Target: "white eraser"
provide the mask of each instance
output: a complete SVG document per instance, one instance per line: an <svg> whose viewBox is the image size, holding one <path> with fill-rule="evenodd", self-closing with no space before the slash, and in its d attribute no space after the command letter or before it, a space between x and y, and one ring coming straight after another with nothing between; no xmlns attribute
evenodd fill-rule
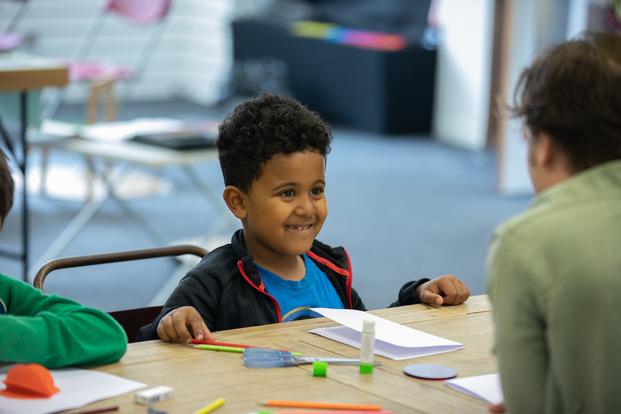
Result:
<svg viewBox="0 0 621 414"><path fill-rule="evenodd" d="M135 401L137 404L148 405L161 401L171 399L173 398L173 389L168 386L156 386L158 387L150 388L145 390L139 391L135 393Z"/></svg>

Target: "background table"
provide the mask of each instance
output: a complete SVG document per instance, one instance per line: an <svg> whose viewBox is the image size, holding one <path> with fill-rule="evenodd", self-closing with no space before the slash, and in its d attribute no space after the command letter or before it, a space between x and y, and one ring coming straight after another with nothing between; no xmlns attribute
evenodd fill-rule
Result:
<svg viewBox="0 0 621 414"><path fill-rule="evenodd" d="M115 195L115 187L123 178L127 168L134 166L140 166L155 170L176 167L180 167L197 191L215 211L216 219L210 229L209 234L217 234L233 221L222 200L193 169L194 164L218 161L216 148L189 150L176 150L124 140L113 142L103 142L89 139L69 137L60 139L43 141L32 144L39 147L60 150L83 155L90 164L90 170L104 183L104 193L86 200L74 218L47 248L34 268L37 269L47 261L59 257L67 246L78 234L108 199L114 201L122 210L144 233L156 246L162 246L172 242L161 235L153 224L146 220L140 212L132 210L125 200ZM101 160L109 162L106 166L113 166L111 170L105 166L98 165L94 160Z"/></svg>
<svg viewBox="0 0 621 414"><path fill-rule="evenodd" d="M98 370L146 383L150 387L164 384L174 388L175 398L154 406L170 413L191 413L219 397L225 398L225 404L216 414L255 412L265 408L257 402L272 399L309 400L381 404L382 408L398 413L487 413L486 404L449 388L440 381L418 380L404 375L402 367L414 363L436 363L456 368L460 377L496 372L496 364L492 352L492 326L490 306L486 296L474 296L461 306L439 308L419 305L377 310L372 313L399 323L465 344L462 350L427 357L398 361L377 357L384 364L371 375L360 375L357 367L329 365L326 378L312 378L310 365L286 368L254 369L243 367L240 354L196 350L185 345L153 341L131 344L127 353L119 363L98 368ZM289 349L313 356L327 356L358 357L360 350L307 332L311 328L336 325L333 321L323 318L217 332L218 340ZM88 409L119 405L121 413L146 413L146 408L133 402L132 393L90 405ZM271 407L272 412L282 411Z"/></svg>
<svg viewBox="0 0 621 414"><path fill-rule="evenodd" d="M20 128L19 135L14 145L0 117L0 133L11 155L15 160L24 178L24 188L22 192L22 245L21 252L16 252L5 250L0 250L1 255L21 260L23 267L23 280L27 280L29 256L29 228L28 201L26 185L27 159L26 137L28 125L28 92L46 87L60 87L67 84L69 76L67 66L52 60L44 59L18 54L11 54L0 57L0 92L6 92L15 91L19 92L19 106ZM15 144L19 144L21 151L21 156L19 155Z"/></svg>

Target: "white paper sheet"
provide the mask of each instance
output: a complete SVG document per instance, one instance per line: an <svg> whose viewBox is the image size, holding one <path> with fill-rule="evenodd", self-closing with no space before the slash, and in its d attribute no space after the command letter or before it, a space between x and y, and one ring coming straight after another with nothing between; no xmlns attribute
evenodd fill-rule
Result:
<svg viewBox="0 0 621 414"><path fill-rule="evenodd" d="M453 379L445 381L445 385L446 385L460 392L485 401L492 404L501 404L504 400L499 375L495 373L494 374L490 374Z"/></svg>
<svg viewBox="0 0 621 414"><path fill-rule="evenodd" d="M316 312L341 324L342 326L323 328L318 328L308 331L346 344L360 349L360 335L363 320L367 319L375 322L375 353L396 360L400 360L424 356L453 351L463 348L462 344L417 330L362 311L345 309L311 308Z"/></svg>
<svg viewBox="0 0 621 414"><path fill-rule="evenodd" d="M60 370L50 370L56 386L61 390L50 398L42 399L12 399L0 395L0 414L45 414L80 407L93 402L127 393L145 387L145 384L108 374L95 371L78 369L64 369ZM0 378L0 389L5 389L4 380L6 375L2 374Z"/></svg>

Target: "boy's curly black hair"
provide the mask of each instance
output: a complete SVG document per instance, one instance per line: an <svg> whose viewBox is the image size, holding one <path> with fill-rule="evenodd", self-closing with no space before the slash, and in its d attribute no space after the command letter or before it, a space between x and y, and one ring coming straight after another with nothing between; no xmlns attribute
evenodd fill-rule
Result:
<svg viewBox="0 0 621 414"><path fill-rule="evenodd" d="M329 126L316 114L293 99L279 95L261 94L260 96L238 105L232 114L225 119L220 126L217 144L218 153L225 184L234 186L247 193L253 181L261 175L263 165L275 155L307 151L316 151L325 157L330 152L331 132Z"/></svg>

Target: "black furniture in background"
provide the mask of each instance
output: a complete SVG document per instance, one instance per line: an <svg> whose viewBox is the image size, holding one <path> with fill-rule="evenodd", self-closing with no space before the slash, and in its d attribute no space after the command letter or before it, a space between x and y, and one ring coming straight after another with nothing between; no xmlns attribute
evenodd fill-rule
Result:
<svg viewBox="0 0 621 414"><path fill-rule="evenodd" d="M422 36L426 22L426 13L422 13L417 31L410 27L407 47L397 52L356 47L316 38L299 37L291 34L291 21L279 21L272 16L238 20L232 22L234 63L238 67L253 62L272 60L281 61L285 67L286 85L293 96L332 123L382 133L427 133L431 130L435 77L436 51L422 47L422 39L414 39L410 36ZM430 2L421 2L426 10Z"/></svg>

